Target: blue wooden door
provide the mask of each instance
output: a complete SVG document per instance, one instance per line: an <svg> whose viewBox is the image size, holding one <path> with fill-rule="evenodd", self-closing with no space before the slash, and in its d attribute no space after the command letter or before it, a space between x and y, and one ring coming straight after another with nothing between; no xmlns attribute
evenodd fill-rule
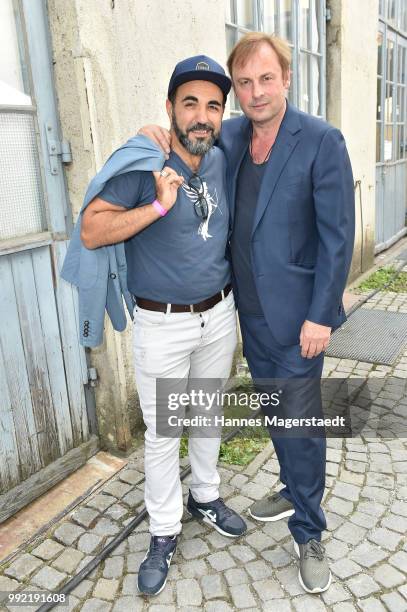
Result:
<svg viewBox="0 0 407 612"><path fill-rule="evenodd" d="M27 0L21 3L21 12L16 12L14 0L3 0L0 4L0 34L7 51L8 62L0 62L0 282L0 522L39 495L85 461L97 448L97 438L89 423L89 406L92 402L85 351L79 344L77 318L77 296L71 287L58 278L66 250L66 240L68 212L62 162L69 159L69 149L60 136L53 87L45 2Z"/></svg>

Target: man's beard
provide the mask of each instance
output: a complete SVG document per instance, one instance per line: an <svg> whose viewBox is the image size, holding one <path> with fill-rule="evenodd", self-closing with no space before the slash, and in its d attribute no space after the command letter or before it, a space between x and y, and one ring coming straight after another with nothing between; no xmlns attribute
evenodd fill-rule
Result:
<svg viewBox="0 0 407 612"><path fill-rule="evenodd" d="M210 124L197 123L188 128L186 132L182 131L177 123L174 111L172 113L172 126L177 137L182 146L192 155L198 156L202 157L211 149L217 139L218 135ZM188 134L195 130L210 130L211 132L207 138L198 138L193 141L188 138Z"/></svg>

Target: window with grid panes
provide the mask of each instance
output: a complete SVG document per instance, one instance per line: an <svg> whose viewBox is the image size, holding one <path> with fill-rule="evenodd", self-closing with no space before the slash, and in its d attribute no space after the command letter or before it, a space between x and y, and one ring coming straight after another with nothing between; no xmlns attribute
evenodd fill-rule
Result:
<svg viewBox="0 0 407 612"><path fill-rule="evenodd" d="M379 5L378 60L377 87L377 121L376 162L395 162L407 158L407 77L406 73L407 53L407 0L380 0Z"/></svg>
<svg viewBox="0 0 407 612"><path fill-rule="evenodd" d="M407 0L379 0L379 15L381 19L396 29L402 32L407 32Z"/></svg>
<svg viewBox="0 0 407 612"><path fill-rule="evenodd" d="M274 33L286 39L292 51L292 71L291 86L287 99L302 110L318 116L325 116L325 0L226 0L226 36L227 50L229 54L234 45L247 31L264 31L268 33ZM232 93L231 100L231 109L233 115L241 112L236 98Z"/></svg>

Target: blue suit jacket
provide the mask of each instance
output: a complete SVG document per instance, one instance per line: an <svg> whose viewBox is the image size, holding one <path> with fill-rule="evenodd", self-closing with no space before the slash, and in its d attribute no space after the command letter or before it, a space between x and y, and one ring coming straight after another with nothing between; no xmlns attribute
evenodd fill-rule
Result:
<svg viewBox="0 0 407 612"><path fill-rule="evenodd" d="M124 242L88 250L83 244L80 236L82 214L88 205L102 190L109 179L120 174L136 170L143 171L161 170L165 161L164 153L149 139L142 135L131 138L108 158L103 167L89 184L81 211L75 226L61 272L61 277L78 288L79 310L79 342L86 347L95 347L102 343L103 337L105 309L115 330L123 331L127 324L123 299L132 318L133 299L127 287L127 269Z"/></svg>
<svg viewBox="0 0 407 612"><path fill-rule="evenodd" d="M350 162L343 136L340 131L322 120L302 112L289 104L265 171L257 203L250 245L255 282L264 315L272 333L282 345L298 344L302 323L307 320L336 328L346 320L342 298L351 262L354 242L354 185ZM233 232L233 224L238 172L250 140L251 122L244 116L223 122L220 144L227 156L229 191L231 195L231 227ZM235 296L239 307L239 298L235 284Z"/></svg>

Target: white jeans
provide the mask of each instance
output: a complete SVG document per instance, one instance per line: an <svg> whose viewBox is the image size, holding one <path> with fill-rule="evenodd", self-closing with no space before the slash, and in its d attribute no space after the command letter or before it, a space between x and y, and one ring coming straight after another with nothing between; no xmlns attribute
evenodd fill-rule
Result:
<svg viewBox="0 0 407 612"><path fill-rule="evenodd" d="M226 298L207 311L200 313L162 313L145 310L135 305L133 339L136 381L144 421L147 428L145 435L145 503L150 519L150 531L152 535L170 535L180 533L183 510L182 490L179 474L179 438L163 438L156 435L156 378L172 378L185 380L184 392L188 387L188 378L229 378L237 340L235 307L232 291ZM204 503L218 498L220 478L216 468L219 454L220 438L209 437L205 438L189 437L189 455L192 473L190 488L195 501Z"/></svg>

